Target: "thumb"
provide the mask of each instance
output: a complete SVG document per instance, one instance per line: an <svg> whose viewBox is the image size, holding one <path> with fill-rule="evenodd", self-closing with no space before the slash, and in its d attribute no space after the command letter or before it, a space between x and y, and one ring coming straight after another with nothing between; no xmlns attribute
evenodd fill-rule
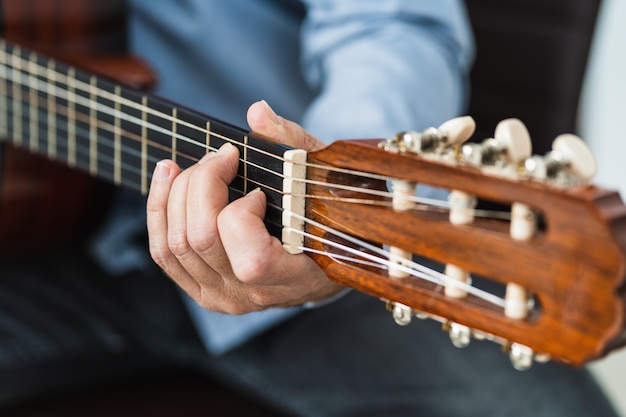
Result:
<svg viewBox="0 0 626 417"><path fill-rule="evenodd" d="M306 131L306 130L296 123L283 118L275 114L265 100L254 102L249 108L247 114L247 120L249 125L253 132L268 138L273 141L279 143L295 148L302 149L309 151L316 150L323 148L325 144Z"/></svg>

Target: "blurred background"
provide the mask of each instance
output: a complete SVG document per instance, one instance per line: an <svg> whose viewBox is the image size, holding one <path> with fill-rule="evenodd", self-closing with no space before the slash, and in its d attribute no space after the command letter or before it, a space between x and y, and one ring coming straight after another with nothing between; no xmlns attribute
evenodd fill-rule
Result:
<svg viewBox="0 0 626 417"><path fill-rule="evenodd" d="M603 0L600 10L595 36L593 40L588 68L583 86L579 111L579 133L591 146L599 164L599 168L596 183L621 190L622 199L626 199L626 130L623 125L626 121L626 50L625 46L626 36L626 2L622 0ZM591 365L593 370L611 398L626 417L626 351L623 350Z"/></svg>

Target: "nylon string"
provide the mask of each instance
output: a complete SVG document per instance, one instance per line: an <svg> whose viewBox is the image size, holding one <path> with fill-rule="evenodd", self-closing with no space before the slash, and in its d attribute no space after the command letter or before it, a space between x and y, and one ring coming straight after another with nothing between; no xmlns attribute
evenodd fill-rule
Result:
<svg viewBox="0 0 626 417"><path fill-rule="evenodd" d="M110 116L117 120L122 120L191 144L208 151L216 151L217 149L157 125L118 110L121 105L158 117L174 125L184 126L244 147L250 146L210 130L201 128L167 114L101 89L96 86L75 79L34 62L34 54L29 61L12 54L11 63L7 63L7 52L0 50L0 77L12 82L17 94L10 109L6 98L2 97L0 104L5 108L7 117L16 117L12 112L17 99L20 106L29 105L28 112L20 111L22 118L32 119L37 113L38 120L45 121L51 112L45 107L51 96ZM304 221L361 247L367 248L377 256L297 230L308 238L317 240L353 254L354 258L330 253L323 253L327 256L386 269L390 265L389 252L306 218L302 217ZM446 275L408 260L405 264L398 266L414 277L443 286L450 280ZM92 115L78 111L75 106L65 106L54 101L55 113L90 124L94 121ZM382 197L391 198L392 194L385 191L366 189L339 184L322 183L304 179L307 183ZM122 133L125 138L141 143L145 138L114 125L96 119L98 128L111 133ZM500 307L504 307L504 300L468 284L462 284L467 292ZM336 172L387 181L392 179L373 174L306 163L310 167ZM59 131L89 137L94 132L63 120L61 125L56 126L55 132ZM414 196L411 200L430 208L449 209L450 203ZM389 202L351 198L331 197L335 200L353 203L391 206ZM240 162L251 165L272 175L284 178L283 174L239 158ZM144 174L140 167L122 162L122 168L140 175ZM121 150L126 153L141 158L141 151L121 144ZM115 148L114 140L98 134L98 143ZM89 156L90 148L80 143L75 150L77 155ZM147 139L148 146L172 153L172 149ZM114 103L114 108L91 99L92 93L97 93L97 98L103 98ZM115 165L114 158L99 153L98 161ZM68 90L41 80L36 76L49 78L52 82L66 84ZM283 158L253 147L255 151L284 162ZM196 162L199 158L185 154L176 149L175 154ZM4 79L0 87L9 96L7 84ZM46 130L42 127L34 130L30 124L29 132ZM481 215L490 216L498 212L486 211ZM149 162L156 163L158 158L148 156ZM43 93L47 98L34 94L33 90ZM22 87L30 90L24 98ZM77 95L77 91L87 93L88 97ZM308 198L320 198L320 196L303 195ZM318 252L308 248L300 248L305 251ZM133 184L136 188L141 189L140 184ZM282 190L272 190L282 195ZM0 48L5 43L0 40ZM33 112L33 103L37 110ZM3 130L9 126L0 126Z"/></svg>

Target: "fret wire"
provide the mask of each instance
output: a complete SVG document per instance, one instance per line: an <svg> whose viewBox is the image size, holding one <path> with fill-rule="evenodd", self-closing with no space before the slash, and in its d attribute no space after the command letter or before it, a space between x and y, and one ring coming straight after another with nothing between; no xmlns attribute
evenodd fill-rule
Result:
<svg viewBox="0 0 626 417"><path fill-rule="evenodd" d="M12 140L17 146L21 145L22 131L21 125L22 91L21 73L19 73L15 65L12 70L13 75L12 78L19 81L12 84L13 95L14 99L13 103L13 126L14 134ZM13 63L18 60L18 56L14 55L10 58ZM16 47L17 54L20 54L20 48Z"/></svg>
<svg viewBox="0 0 626 417"><path fill-rule="evenodd" d="M74 124L76 119L75 108L75 90L71 82L68 85L67 115L68 121L68 165L71 167L75 167L77 162L76 157L76 137ZM70 80L74 79L75 73L74 68L70 67L68 74Z"/></svg>
<svg viewBox="0 0 626 417"><path fill-rule="evenodd" d="M143 195L146 195L148 191L147 158L148 143L147 138L147 129L145 123L141 127L141 191ZM143 121L147 121L147 114L145 110L147 106L147 96L143 95L142 98L142 105L144 109L141 110L141 116Z"/></svg>
<svg viewBox="0 0 626 417"><path fill-rule="evenodd" d="M171 133L172 131L171 140L171 150L172 158L173 162L177 162L176 153L177 144L176 137L176 125L177 109L173 107L172 112L172 120L171 122L172 126Z"/></svg>
<svg viewBox="0 0 626 417"><path fill-rule="evenodd" d="M52 81L48 83L46 90L46 94L48 106L47 118L48 134L48 157L56 160L57 153L56 117L57 113L56 100L53 91L53 77L55 73L55 60L50 60L47 66L48 74L45 75Z"/></svg>
<svg viewBox="0 0 626 417"><path fill-rule="evenodd" d="M8 105L8 79L7 68L4 66L0 66L0 136L1 134L0 140L4 140L8 138L9 127L8 124L8 116L9 112Z"/></svg>
<svg viewBox="0 0 626 417"><path fill-rule="evenodd" d="M208 153L210 149L211 137L211 123L212 122L208 121L206 123L206 142L205 144L206 148L206 152Z"/></svg>
<svg viewBox="0 0 626 417"><path fill-rule="evenodd" d="M99 88L95 88L83 82L76 80L75 86L79 90L94 92L100 97L115 102L119 102L123 105L142 111L141 105L132 101L117 96ZM202 133L212 133L216 136L232 143L233 139L208 131L206 131L202 128L182 120L177 120L177 123ZM173 122L172 116L166 114L155 110L149 107L143 109L149 114L159 117L163 120ZM154 130L167 135L171 134L167 130L155 125L148 126ZM268 152L256 149L257 152L273 158L281 159L281 157ZM177 139L186 141L195 145L203 146L194 141L190 142L186 137L180 135L176 135ZM0 50L0 62L6 62L5 56L8 52L4 50ZM56 78L60 81L65 80L67 85L67 76L59 72ZM137 121L122 114L121 117L132 123L137 123ZM12 65L16 68L24 69L22 65L18 65L22 61L18 61ZM36 66L36 74L39 75L41 66ZM111 116L110 112L99 110Z"/></svg>
<svg viewBox="0 0 626 417"><path fill-rule="evenodd" d="M121 121L119 117L114 117L114 164L114 183L117 185L121 184L122 179L121 154L121 127L120 125ZM114 105L116 113L121 113L121 108L119 102L115 102ZM121 92L121 88L118 84L115 88L115 94L120 96Z"/></svg>
<svg viewBox="0 0 626 417"><path fill-rule="evenodd" d="M34 89L30 88L29 84L29 134L30 138L29 143L29 149L33 152L38 152L39 148L39 131L37 127L39 122L38 119L38 113L37 108L32 105L33 102L35 102L35 97L37 93ZM31 52L29 56L29 67L35 64L32 60L36 59L36 55Z"/></svg>
<svg viewBox="0 0 626 417"><path fill-rule="evenodd" d="M97 175L98 171L97 154L98 156L97 147L97 131L99 122L97 118L97 110L95 106L86 105L89 110L89 120L90 132L89 136L90 140L89 171L92 175ZM90 100L90 104L96 101L96 87L97 79L95 76L91 76L89 86L90 84L89 94Z"/></svg>
<svg viewBox="0 0 626 417"><path fill-rule="evenodd" d="M248 173L248 135L244 135L243 160L244 182L243 180L244 188L244 194L247 194L249 192L248 187L249 178Z"/></svg>

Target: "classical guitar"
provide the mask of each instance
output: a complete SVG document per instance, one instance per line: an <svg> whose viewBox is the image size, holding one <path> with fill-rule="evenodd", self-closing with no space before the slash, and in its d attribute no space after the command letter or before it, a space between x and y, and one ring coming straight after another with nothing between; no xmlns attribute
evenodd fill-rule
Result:
<svg viewBox="0 0 626 417"><path fill-rule="evenodd" d="M534 360L553 360L579 365L602 356L625 343L626 209L618 194L587 183L594 171L594 160L580 139L568 134L555 139L554 150L545 156L532 155L528 133L519 119L504 120L496 127L493 138L465 143L474 130L471 118L455 119L425 132L404 132L388 139L338 141L319 151L309 153L273 144L243 129L62 62L4 39L0 41L0 137L6 142L101 179L147 194L154 163L168 157L187 167L228 141L240 150L240 172L230 188L233 200L260 186L268 198L267 229L283 241L286 251L309 254L333 280L384 300L398 324L407 324L415 317L440 320L456 346L465 346L473 337L502 343L517 369L527 369ZM415 187L423 184L451 191L449 202L416 198ZM476 208L476 200L498 203L499 210Z"/></svg>

